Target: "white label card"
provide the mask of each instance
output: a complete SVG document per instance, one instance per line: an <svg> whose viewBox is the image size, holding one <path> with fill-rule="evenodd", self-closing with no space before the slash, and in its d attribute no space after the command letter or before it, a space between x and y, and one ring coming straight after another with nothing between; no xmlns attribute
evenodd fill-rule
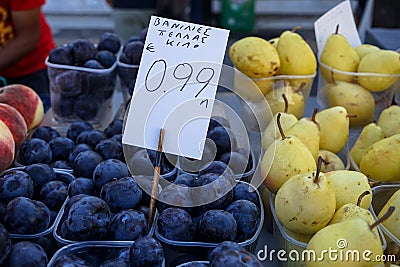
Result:
<svg viewBox="0 0 400 267"><path fill-rule="evenodd" d="M126 120L122 143L157 150L159 133L161 127L165 130L163 146L163 152L200 159L203 151L208 126L211 115L229 34L228 30L152 16L150 22L134 90Z"/></svg>
<svg viewBox="0 0 400 267"><path fill-rule="evenodd" d="M324 47L326 41L329 36L336 31L336 26L339 25L339 33L345 36L348 41L352 47L359 46L361 42L354 19L354 17L351 6L350 1L347 0L342 2L324 14L318 20L314 22L314 28L315 34L318 53L318 59L321 54Z"/></svg>

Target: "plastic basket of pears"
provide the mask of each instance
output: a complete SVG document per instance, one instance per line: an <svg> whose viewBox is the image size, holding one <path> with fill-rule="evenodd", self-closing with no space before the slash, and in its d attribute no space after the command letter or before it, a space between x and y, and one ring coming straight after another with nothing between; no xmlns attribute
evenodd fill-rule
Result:
<svg viewBox="0 0 400 267"><path fill-rule="evenodd" d="M342 255L349 255L349 253L360 253L360 266L368 266L367 259L361 257L364 251L370 251L369 257L374 260L383 254L386 247L386 242L379 225L388 215L384 216L380 221L375 219L370 208L372 200L372 191L367 177L359 172L348 170L333 171L324 173L319 171L323 160L319 160L317 169L290 177L278 190L276 194L270 194L270 201L271 209L274 219L275 231L280 249L284 249L291 256L284 266L327 266L331 258L323 256L324 251L335 250ZM339 256L335 261L338 266L349 266L349 261L357 260Z"/></svg>
<svg viewBox="0 0 400 267"><path fill-rule="evenodd" d="M324 108L339 105L345 107L350 114L357 115L349 120L351 128L358 128L366 125L376 120L381 112L385 108L392 102L395 91L399 89L400 85L400 62L399 55L396 51L380 49L379 47L368 44L362 44L353 48L344 35L339 32L339 27L337 27L335 32L328 37L319 58L319 78L317 96L318 104Z"/></svg>
<svg viewBox="0 0 400 267"><path fill-rule="evenodd" d="M376 122L369 123L365 126L356 134L350 136L348 141L349 151L349 160L353 169L361 172L367 176L371 181L390 182L395 182L400 183L400 106L396 105L392 105L382 111Z"/></svg>
<svg viewBox="0 0 400 267"><path fill-rule="evenodd" d="M317 61L314 52L310 46L299 33L295 32L296 28L293 31L287 30L282 32L279 37L269 41L260 37L252 36L248 36L238 40L232 44L229 50L229 56L235 69L234 76L234 92L247 102L267 101L273 114L284 110L285 104L282 94L285 94L289 105L288 111L300 119L303 116L308 99L316 73Z"/></svg>
<svg viewBox="0 0 400 267"><path fill-rule="evenodd" d="M386 213L390 206L394 206L395 210L393 214L385 221L380 226L385 237L387 244L385 254L389 255L393 255L397 258L390 260L399 264L400 262L400 230L398 221L400 217L400 183L397 184L391 184L381 185L377 186L372 189L373 193L372 210L374 217L379 218L383 216Z"/></svg>

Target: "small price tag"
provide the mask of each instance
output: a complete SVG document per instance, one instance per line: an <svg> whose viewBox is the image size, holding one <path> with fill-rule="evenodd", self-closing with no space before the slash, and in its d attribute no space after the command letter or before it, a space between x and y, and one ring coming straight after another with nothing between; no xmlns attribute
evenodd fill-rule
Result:
<svg viewBox="0 0 400 267"><path fill-rule="evenodd" d="M169 153L193 158L200 159L203 151L209 120L211 115L229 34L228 30L152 16L150 22L135 86L126 120L122 143L157 150L159 132L162 127L165 131L163 151Z"/></svg>
<svg viewBox="0 0 400 267"><path fill-rule="evenodd" d="M336 27L339 24L339 33L345 36L349 42L351 46L355 47L361 44L361 42L354 19L350 1L347 0L342 2L321 16L318 20L314 22L314 28L315 34L318 53L318 59L321 54L327 39L332 33L335 33Z"/></svg>

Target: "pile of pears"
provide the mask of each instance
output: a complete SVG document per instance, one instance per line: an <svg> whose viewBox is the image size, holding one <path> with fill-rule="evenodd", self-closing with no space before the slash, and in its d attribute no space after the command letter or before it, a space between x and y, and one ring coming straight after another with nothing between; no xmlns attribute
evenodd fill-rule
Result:
<svg viewBox="0 0 400 267"><path fill-rule="evenodd" d="M326 107L339 105L345 107L348 112L357 116L350 119L351 127L362 127L374 121L376 115L384 108L386 103L391 103L396 88L400 86L399 78L400 76L400 54L395 51L382 49L376 46L368 44L362 44L353 48L344 35L339 33L339 28L337 25L336 32L330 35L327 39L319 59L320 67L320 73L323 79L324 83L319 90L320 105Z"/></svg>
<svg viewBox="0 0 400 267"><path fill-rule="evenodd" d="M289 178L279 189L274 198L274 205L276 216L286 233L293 238L307 244L307 250L315 252L318 257L323 255L323 251L334 250L341 250L345 256L347 252L358 251L360 256L365 251L370 250L369 258L373 259L377 256L384 255L382 239L377 229L377 225L388 218L388 214L392 215L394 208L390 205L388 213L382 216L381 220L376 221L373 215L368 209L372 201L372 191L367 177L360 172L349 170L340 170L323 173L319 170L323 161L321 157L316 170L295 175ZM348 262L346 258L333 260L326 255L323 259L304 259L307 267L322 266L373 266L378 262L368 262L361 257L360 261ZM340 244L341 240L345 240L345 245Z"/></svg>
<svg viewBox="0 0 400 267"><path fill-rule="evenodd" d="M235 68L246 76L235 75L235 89L244 100L254 101L266 99L271 108L272 114L284 111L285 102L280 95L285 94L290 107L288 112L293 114L300 119L304 114L306 101L311 89L312 83L316 73L317 62L315 54L310 46L299 33L296 32L297 28L291 31L287 30L282 32L279 37L274 38L269 41L263 38L254 36L248 36L240 39L233 43L229 50L229 56ZM245 82L250 79L251 82Z"/></svg>
<svg viewBox="0 0 400 267"><path fill-rule="evenodd" d="M386 182L400 182L400 106L393 105L383 110L379 116L377 122L373 122L363 127L354 144L350 149L350 154L354 169L361 171L365 175L372 180Z"/></svg>

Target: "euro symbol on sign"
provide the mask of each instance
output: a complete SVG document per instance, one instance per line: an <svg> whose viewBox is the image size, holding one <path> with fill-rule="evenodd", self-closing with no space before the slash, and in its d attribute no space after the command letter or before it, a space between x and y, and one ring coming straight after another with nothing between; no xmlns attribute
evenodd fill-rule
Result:
<svg viewBox="0 0 400 267"><path fill-rule="evenodd" d="M146 48L146 50L148 50L150 52L154 52L154 47L153 43L149 43Z"/></svg>

